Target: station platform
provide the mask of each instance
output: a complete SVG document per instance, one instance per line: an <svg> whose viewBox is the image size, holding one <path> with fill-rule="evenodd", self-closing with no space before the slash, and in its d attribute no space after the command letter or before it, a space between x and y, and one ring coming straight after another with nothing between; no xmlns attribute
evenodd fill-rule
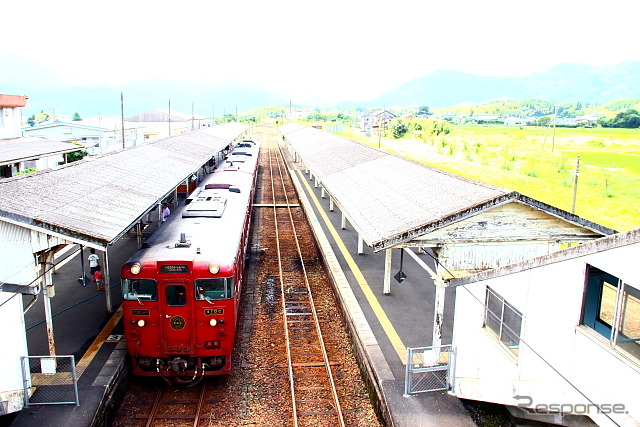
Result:
<svg viewBox="0 0 640 427"><path fill-rule="evenodd" d="M81 280L81 265L80 256L84 257L85 274L89 275L89 265L87 258L90 253L86 247L81 253L79 245L71 245L55 256L56 271L54 278L56 294L51 300L55 351L57 355L74 356L78 381L79 405L71 404L31 405L16 413L0 417L0 426L23 427L50 427L103 425L107 419L109 406L114 405L121 390L118 385L124 385L127 373L125 368L126 352L126 343L121 340L123 334L120 306L122 299L119 280L121 267L137 249L137 237L131 232L108 248L111 302L111 313L107 309L107 301L104 290L98 290L94 282L83 284ZM43 299L41 295L38 301L25 313L25 326L27 330L27 343L30 356L43 356L49 354ZM151 218L152 222L146 226L145 233L151 233L157 226L157 218ZM31 300L31 296L23 296L25 308ZM100 263L104 267L104 259L101 255Z"/></svg>
<svg viewBox="0 0 640 427"><path fill-rule="evenodd" d="M391 277L391 294L383 294L385 259L384 252L374 253L372 249L364 245L362 254L358 254L358 234L348 222L342 230L342 214L336 205L331 212L329 199L303 169L289 159L288 165L322 253L343 304L350 317L357 336L370 364L382 404L385 420L395 427L462 426L476 426L459 399L442 391L405 395L406 347L423 347L432 345L435 298L435 285L427 272L408 256L404 257L401 269L399 249L392 257L392 274L402 271L406 277L401 283ZM447 288L445 292L445 304L442 337L442 344L450 344L453 326L453 314L456 288ZM435 272L433 259L426 253L417 256Z"/></svg>
<svg viewBox="0 0 640 427"><path fill-rule="evenodd" d="M375 253L365 246L363 254L357 255L358 235L348 223L345 230L341 230L341 214L338 208L330 213L328 198L322 198L321 191L296 165L289 162L293 177L326 261L357 335L360 346L372 369L371 376L381 404L381 411L386 422L395 427L476 426L458 399L443 392L434 392L404 396L406 347L431 346L435 287L427 272L406 256L402 270L407 277L400 284L392 278L391 294L383 295L385 253ZM83 286L78 280L80 273L80 253L77 245L56 259L56 295L52 300L56 354L75 355L80 405L46 405L30 406L16 414L0 417L0 426L21 427L39 426L44 427L109 425L109 408L115 405L127 382L125 341L121 341L122 327L121 314L118 309L122 298L119 285L120 267L137 249L136 236L126 236L109 249L112 313L107 312L104 291L98 291L94 283ZM42 301L38 301L25 315L29 355L45 355L49 353ZM446 289L443 343L451 343L455 289ZM394 254L392 269L394 273L400 270L399 254ZM420 255L422 260L433 268L433 261L426 255ZM151 232L158 223L152 223L147 231ZM82 256L88 257L89 251L85 249ZM86 273L90 269L85 261ZM25 297L25 307L30 298Z"/></svg>

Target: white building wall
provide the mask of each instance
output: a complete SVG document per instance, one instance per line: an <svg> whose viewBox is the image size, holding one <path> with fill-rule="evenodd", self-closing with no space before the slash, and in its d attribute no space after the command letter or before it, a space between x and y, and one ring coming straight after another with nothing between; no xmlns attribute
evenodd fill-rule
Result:
<svg viewBox="0 0 640 427"><path fill-rule="evenodd" d="M0 139L16 138L21 136L21 108L15 107L0 107Z"/></svg>
<svg viewBox="0 0 640 427"><path fill-rule="evenodd" d="M23 309L22 295L12 293L0 292L0 322L4 327L0 328L0 340L3 344L0 349L0 366L2 366L2 375L0 375L0 398L4 404L6 413L14 412L23 409L23 387L20 357L28 355ZM29 242L29 231L25 229L0 221L0 233L2 244L0 248L0 280L5 282L21 284L30 284L36 277L34 257Z"/></svg>
<svg viewBox="0 0 640 427"><path fill-rule="evenodd" d="M534 405L569 404L623 404L628 414L610 414L610 418L602 414L592 413L591 418L601 425L640 425L640 401L636 388L640 381L640 361L611 347L605 338L581 323L586 263L616 276L636 288L640 288L640 278L637 274L635 263L640 257L640 244L634 244L569 260L565 260L516 273L498 277L457 288L453 343L457 350L453 393L461 398L493 402L515 406L523 402L513 396L531 396ZM523 314L520 350L518 357L500 343L491 332L483 328L486 286L490 287Z"/></svg>
<svg viewBox="0 0 640 427"><path fill-rule="evenodd" d="M0 292L0 325L4 325L0 329L0 365L2 372L0 376L0 414L20 411L23 407L23 383L20 357L28 355L26 332L23 313L22 294ZM35 284L38 276L38 267L34 256L35 252L63 243L60 239L50 237L0 220L0 281L24 285Z"/></svg>

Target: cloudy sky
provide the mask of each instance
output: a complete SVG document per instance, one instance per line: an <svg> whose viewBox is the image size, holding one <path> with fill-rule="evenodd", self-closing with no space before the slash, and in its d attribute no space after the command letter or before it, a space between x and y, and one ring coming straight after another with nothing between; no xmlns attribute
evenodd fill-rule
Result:
<svg viewBox="0 0 640 427"><path fill-rule="evenodd" d="M82 0L8 1L2 8L0 50L24 56L41 64L44 72L53 72L77 84L105 84L111 86L152 78L192 81L243 81L274 91L286 98L302 99L351 100L370 99L398 84L438 69L446 68L483 75L522 76L567 62L602 65L628 60L640 60L637 25L640 8L637 0L546 0L517 2L505 0L395 0L391 1L327 0L312 2L300 0L237 0L219 1L112 0L103 2Z"/></svg>

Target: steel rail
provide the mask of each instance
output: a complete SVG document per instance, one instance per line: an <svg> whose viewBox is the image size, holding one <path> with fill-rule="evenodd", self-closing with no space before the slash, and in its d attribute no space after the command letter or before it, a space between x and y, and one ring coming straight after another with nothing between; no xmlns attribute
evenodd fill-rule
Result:
<svg viewBox="0 0 640 427"><path fill-rule="evenodd" d="M269 151L269 160L272 189L274 208L274 221L276 224L276 240L278 243L278 260L282 299L283 313L288 360L288 366L294 411L294 422L296 426L298 425L297 416L297 406L295 398L295 382L293 374L293 363L291 353L291 342L288 329L289 322L287 319L286 295L284 285L280 245L279 240L277 213L275 195L275 183L273 165L272 152L275 151L276 160L275 162L278 172L278 177L277 181L281 184L289 219L293 232L297 255L299 260L306 289L309 307L311 311L317 339L322 353L323 362L327 379L333 400L334 409L338 423L341 427L345 427L343 415L325 344L323 337L317 312L298 236L285 181L286 172L283 173L284 158L281 151L279 144L277 144L277 149Z"/></svg>
<svg viewBox="0 0 640 427"><path fill-rule="evenodd" d="M151 409L146 425L146 427L151 427L155 421L156 420L156 416L160 405L161 398L164 393L165 388L164 384L159 387L158 393Z"/></svg>

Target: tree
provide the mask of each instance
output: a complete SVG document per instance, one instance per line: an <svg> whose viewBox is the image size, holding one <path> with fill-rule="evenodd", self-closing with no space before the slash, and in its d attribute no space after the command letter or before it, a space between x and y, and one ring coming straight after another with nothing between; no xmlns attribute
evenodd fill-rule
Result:
<svg viewBox="0 0 640 427"><path fill-rule="evenodd" d="M69 163L80 160L88 155L88 152L85 150L79 150L81 151L76 151L68 153L66 155L67 162ZM82 144L77 142L78 141L73 141L71 142L75 145L82 146Z"/></svg>
<svg viewBox="0 0 640 427"><path fill-rule="evenodd" d="M536 124L539 126L543 126L544 127L548 126L552 119L552 116L547 116L549 115L545 116L539 117Z"/></svg>
<svg viewBox="0 0 640 427"><path fill-rule="evenodd" d="M417 115L429 115L430 113L429 107L422 105L424 106L420 106L417 112Z"/></svg>
<svg viewBox="0 0 640 427"><path fill-rule="evenodd" d="M401 119L394 119L391 124L393 138L396 139L402 138L408 131L408 128L405 122Z"/></svg>
<svg viewBox="0 0 640 427"><path fill-rule="evenodd" d="M622 128L636 128L640 127L640 114L637 110L633 109L627 109L626 111L618 113L615 117L609 120L603 120L601 123L603 127Z"/></svg>
<svg viewBox="0 0 640 427"><path fill-rule="evenodd" d="M75 113L72 120L75 121L81 121L82 119L78 112L75 112Z"/></svg>
<svg viewBox="0 0 640 427"><path fill-rule="evenodd" d="M36 122L35 116L33 113L27 120L27 122L29 125L30 126L34 126Z"/></svg>
<svg viewBox="0 0 640 427"><path fill-rule="evenodd" d="M49 114L43 111L41 111L41 113L35 116L35 123L41 123L50 120L50 118L51 118Z"/></svg>

